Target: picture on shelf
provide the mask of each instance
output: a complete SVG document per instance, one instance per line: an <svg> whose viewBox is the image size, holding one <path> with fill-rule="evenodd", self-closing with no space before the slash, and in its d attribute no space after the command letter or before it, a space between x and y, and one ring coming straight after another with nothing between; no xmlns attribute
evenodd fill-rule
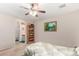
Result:
<svg viewBox="0 0 79 59"><path fill-rule="evenodd" d="M44 31L57 31L57 21L51 21L53 22L48 22L44 23Z"/></svg>

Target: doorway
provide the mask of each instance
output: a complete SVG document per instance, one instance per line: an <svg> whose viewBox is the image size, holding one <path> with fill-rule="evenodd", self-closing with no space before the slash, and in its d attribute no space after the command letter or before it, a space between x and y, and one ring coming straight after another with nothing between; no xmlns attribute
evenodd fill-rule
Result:
<svg viewBox="0 0 79 59"><path fill-rule="evenodd" d="M20 20L18 22L17 20L16 32L16 38L15 43L18 44L26 44L26 23L24 21Z"/></svg>

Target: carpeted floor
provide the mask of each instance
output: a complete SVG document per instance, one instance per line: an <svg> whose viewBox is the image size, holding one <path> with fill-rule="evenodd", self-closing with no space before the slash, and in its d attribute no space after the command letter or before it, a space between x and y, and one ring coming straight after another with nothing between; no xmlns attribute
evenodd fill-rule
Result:
<svg viewBox="0 0 79 59"><path fill-rule="evenodd" d="M22 43L18 43L20 44L15 44L17 45L13 48L1 51L0 52L0 56L22 56L24 54L24 50L26 46L26 44Z"/></svg>

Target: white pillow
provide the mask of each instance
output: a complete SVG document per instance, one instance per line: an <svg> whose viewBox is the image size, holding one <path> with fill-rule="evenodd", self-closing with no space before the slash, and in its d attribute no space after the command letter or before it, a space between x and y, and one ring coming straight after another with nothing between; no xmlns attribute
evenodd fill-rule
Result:
<svg viewBox="0 0 79 59"><path fill-rule="evenodd" d="M77 54L78 57L79 55L79 48L78 46L75 50L75 51Z"/></svg>
<svg viewBox="0 0 79 59"><path fill-rule="evenodd" d="M74 49L74 48L67 47L61 46L55 46L56 49L66 56L73 56L75 54Z"/></svg>

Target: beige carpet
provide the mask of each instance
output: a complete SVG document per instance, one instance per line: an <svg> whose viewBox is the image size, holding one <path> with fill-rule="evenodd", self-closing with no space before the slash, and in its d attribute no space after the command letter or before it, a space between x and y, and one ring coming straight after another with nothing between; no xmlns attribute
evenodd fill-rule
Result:
<svg viewBox="0 0 79 59"><path fill-rule="evenodd" d="M0 52L0 56L22 56L24 54L24 50L26 46L24 43L18 43L20 44L15 44L17 45L13 48L1 51Z"/></svg>

